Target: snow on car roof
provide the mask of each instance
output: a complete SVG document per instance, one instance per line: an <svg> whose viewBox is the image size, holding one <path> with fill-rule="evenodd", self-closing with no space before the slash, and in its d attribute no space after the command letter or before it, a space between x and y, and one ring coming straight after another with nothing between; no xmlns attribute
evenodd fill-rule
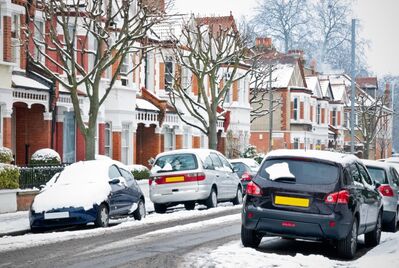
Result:
<svg viewBox="0 0 399 268"><path fill-rule="evenodd" d="M213 152L217 152L217 151L210 149L200 149L194 148L196 149L180 149L164 152L157 155L157 157L163 156L166 155L178 154L187 153L202 155L206 153L207 154L212 151Z"/></svg>
<svg viewBox="0 0 399 268"><path fill-rule="evenodd" d="M364 165L368 166L377 167L381 168L386 169L389 167L389 164L385 162L382 162L374 160L363 159L360 161L362 161Z"/></svg>
<svg viewBox="0 0 399 268"><path fill-rule="evenodd" d="M297 150L282 149L278 150L272 151L266 155L266 158L273 157L298 157L311 158L326 161L330 161L342 164L350 163L348 162L359 160L356 156L349 154L344 154L335 152L315 150Z"/></svg>

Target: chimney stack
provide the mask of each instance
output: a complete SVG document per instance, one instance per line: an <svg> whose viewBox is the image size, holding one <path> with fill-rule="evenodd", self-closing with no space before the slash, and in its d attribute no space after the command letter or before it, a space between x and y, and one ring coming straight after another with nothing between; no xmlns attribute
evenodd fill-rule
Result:
<svg viewBox="0 0 399 268"><path fill-rule="evenodd" d="M268 37L259 37L257 38L256 39L256 47L268 48L272 48L272 39Z"/></svg>
<svg viewBox="0 0 399 268"><path fill-rule="evenodd" d="M151 11L155 12L154 13L158 12L163 13L165 13L165 0L141 0L142 4L145 6L149 7Z"/></svg>

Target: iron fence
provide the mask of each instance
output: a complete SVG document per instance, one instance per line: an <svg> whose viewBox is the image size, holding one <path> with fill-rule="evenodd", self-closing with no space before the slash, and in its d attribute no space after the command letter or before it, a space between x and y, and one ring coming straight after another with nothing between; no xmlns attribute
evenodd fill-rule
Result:
<svg viewBox="0 0 399 268"><path fill-rule="evenodd" d="M41 185L45 185L56 173L60 172L64 169L66 165L53 165L51 166L34 166L20 167L20 172L19 185L20 189L40 188Z"/></svg>

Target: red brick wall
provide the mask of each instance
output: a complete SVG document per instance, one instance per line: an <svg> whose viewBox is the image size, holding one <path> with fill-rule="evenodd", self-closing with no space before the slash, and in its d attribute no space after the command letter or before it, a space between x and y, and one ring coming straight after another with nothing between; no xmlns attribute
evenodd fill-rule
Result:
<svg viewBox="0 0 399 268"><path fill-rule="evenodd" d="M159 66L160 73L159 75L160 89L165 89L165 65L164 63L160 63Z"/></svg>
<svg viewBox="0 0 399 268"><path fill-rule="evenodd" d="M198 95L198 80L196 76L194 75L192 75L192 91L194 95Z"/></svg>
<svg viewBox="0 0 399 268"><path fill-rule="evenodd" d="M104 123L100 123L98 127L98 136L99 142L98 144L99 148L99 153L100 155L104 155L105 153L105 125Z"/></svg>
<svg viewBox="0 0 399 268"><path fill-rule="evenodd" d="M3 118L3 146L11 149L12 147L12 136L11 127L12 127L11 118Z"/></svg>
<svg viewBox="0 0 399 268"><path fill-rule="evenodd" d="M192 145L193 148L200 148L200 143L201 145L200 141L200 137L198 136L193 136Z"/></svg>
<svg viewBox="0 0 399 268"><path fill-rule="evenodd" d="M321 108L321 123L324 124L325 122L325 108Z"/></svg>
<svg viewBox="0 0 399 268"><path fill-rule="evenodd" d="M137 128L136 137L136 163L144 165L148 167L149 166L148 161L151 157L155 158L157 154L161 152L162 145L163 135L155 133L155 126L148 127L144 127L144 124L139 124Z"/></svg>
<svg viewBox="0 0 399 268"><path fill-rule="evenodd" d="M238 101L238 81L234 81L233 84L233 101Z"/></svg>
<svg viewBox="0 0 399 268"><path fill-rule="evenodd" d="M3 57L4 61L9 62L13 61L12 60L12 56L11 37L11 17L7 16L4 16L3 19Z"/></svg>
<svg viewBox="0 0 399 268"><path fill-rule="evenodd" d="M20 165L27 164L25 160L25 155L27 154L29 160L32 154L36 151L43 148L51 148L51 121L43 118L44 107L40 105L32 105L31 109L28 109L26 105L19 103L16 104L14 104L14 110L16 118L16 163ZM28 146L26 149L26 144Z"/></svg>
<svg viewBox="0 0 399 268"><path fill-rule="evenodd" d="M17 195L17 210L20 211L26 211L30 209L30 205L31 205L34 198L38 193L40 191L33 191L29 192L18 192Z"/></svg>
<svg viewBox="0 0 399 268"><path fill-rule="evenodd" d="M76 127L76 161L80 161L85 160L85 142L84 137L79 128L80 127Z"/></svg>
<svg viewBox="0 0 399 268"><path fill-rule="evenodd" d="M304 119L304 102L300 102L300 119Z"/></svg>
<svg viewBox="0 0 399 268"><path fill-rule="evenodd" d="M84 67L84 68L87 73L88 69L88 54L86 53L78 53L77 58L78 56L77 60L78 64L79 64ZM77 49L79 50L86 49L87 47L88 40L87 39L85 36L78 36Z"/></svg>
<svg viewBox="0 0 399 268"><path fill-rule="evenodd" d="M337 126L340 126L341 124L341 113L339 110L337 113Z"/></svg>
<svg viewBox="0 0 399 268"><path fill-rule="evenodd" d="M291 117L289 117L290 115L287 115L287 105L290 104L290 102L289 95L287 90L285 90L285 91L281 93L282 100L281 109L281 130L287 130L289 125L289 122L290 118L293 118L293 105L291 104Z"/></svg>
<svg viewBox="0 0 399 268"><path fill-rule="evenodd" d="M20 37L21 41L19 41L23 44L20 48L20 65L21 69L26 69L26 54L25 50L26 48L25 44L26 36L24 32L23 27L26 27L25 19L25 15L20 15L20 23L21 27L20 32Z"/></svg>
<svg viewBox="0 0 399 268"><path fill-rule="evenodd" d="M183 147L183 135L176 135L176 149L182 149Z"/></svg>
<svg viewBox="0 0 399 268"><path fill-rule="evenodd" d="M250 144L256 146L258 152L266 153L268 152L269 144L269 133L267 132L252 132L250 136ZM262 135L262 139L261 140L260 135Z"/></svg>
<svg viewBox="0 0 399 268"><path fill-rule="evenodd" d="M218 132L217 143L217 151L218 151L224 155L225 155L226 151L225 150L225 140L227 139L221 136L221 132Z"/></svg>
<svg viewBox="0 0 399 268"><path fill-rule="evenodd" d="M120 161L121 159L121 132L112 132L112 159Z"/></svg>

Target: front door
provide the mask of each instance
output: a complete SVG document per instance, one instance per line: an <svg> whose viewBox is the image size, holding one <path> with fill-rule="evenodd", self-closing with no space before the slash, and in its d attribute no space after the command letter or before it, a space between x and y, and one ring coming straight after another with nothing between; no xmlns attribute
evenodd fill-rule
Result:
<svg viewBox="0 0 399 268"><path fill-rule="evenodd" d="M75 119L74 112L64 112L63 134L63 162L68 163L73 163L75 162L76 150L76 136Z"/></svg>

